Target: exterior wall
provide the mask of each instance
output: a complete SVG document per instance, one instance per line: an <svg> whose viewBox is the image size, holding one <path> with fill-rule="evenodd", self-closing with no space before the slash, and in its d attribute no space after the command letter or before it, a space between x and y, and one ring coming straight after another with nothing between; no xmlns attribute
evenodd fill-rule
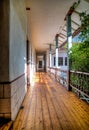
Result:
<svg viewBox="0 0 89 130"><path fill-rule="evenodd" d="M4 81L1 85L0 83L0 117L10 118L11 116L11 103L10 105L11 98L10 100L11 94L10 95L11 92L10 85L8 82L6 85Z"/></svg>
<svg viewBox="0 0 89 130"><path fill-rule="evenodd" d="M29 66L30 70L30 85L32 83L32 79L34 74L36 70L36 54L35 49L33 44L31 42L30 51L30 62Z"/></svg>
<svg viewBox="0 0 89 130"><path fill-rule="evenodd" d="M21 76L11 82L4 82L1 84L0 85L0 117L2 117L9 118L13 120L15 119L18 112L19 108L21 105L22 101L24 97L24 92L26 92L26 87L24 87L25 85L25 75L21 75Z"/></svg>
<svg viewBox="0 0 89 130"><path fill-rule="evenodd" d="M9 65L10 69L10 81L14 80L16 78L21 75L25 73L26 56L26 39L27 41L26 36L26 12L24 0L10 0L10 67Z"/></svg>
<svg viewBox="0 0 89 130"><path fill-rule="evenodd" d="M25 95L27 87L26 89L25 76L24 74L22 75L16 79L10 84L11 90L11 100L10 98L11 102L11 119L14 120L15 119L21 105Z"/></svg>
<svg viewBox="0 0 89 130"><path fill-rule="evenodd" d="M0 117L4 117L3 116L7 118L10 118L11 107L10 106L10 84L8 84L9 80L9 19L10 5L9 0L0 0Z"/></svg>
<svg viewBox="0 0 89 130"><path fill-rule="evenodd" d="M28 55L28 63L27 67L28 73L27 71L28 75L28 84L31 84L33 76L36 70L36 53L33 43L32 45L32 41L31 36L32 36L31 31L31 27L29 23L30 23L30 15L29 17L30 10L28 10L26 11L27 15L27 29L28 27L27 32L27 36L29 43L28 47L29 45L28 52L29 50ZM26 3L26 7L30 7L30 2L29 1L25 1ZM29 86L28 85L28 87L29 87Z"/></svg>
<svg viewBox="0 0 89 130"><path fill-rule="evenodd" d="M27 42L26 45L27 43L26 49L27 47L27 83L29 89L30 81L30 43L28 39L27 38Z"/></svg>
<svg viewBox="0 0 89 130"><path fill-rule="evenodd" d="M0 82L4 82L9 80L9 11L10 7L9 6L9 0L0 0Z"/></svg>
<svg viewBox="0 0 89 130"><path fill-rule="evenodd" d="M26 66L26 57L27 59L26 52L26 21L26 14L25 1L23 0L10 0L10 55L9 66L11 86L11 119L14 120L18 112L25 95L27 90L26 85L26 77L25 77L27 69Z"/></svg>
<svg viewBox="0 0 89 130"><path fill-rule="evenodd" d="M1 8L0 9L0 18L1 16L0 25L0 66L0 117L4 117L9 118L14 121L21 105L27 90L26 81L26 31L26 15L25 0L1 0L0 3Z"/></svg>

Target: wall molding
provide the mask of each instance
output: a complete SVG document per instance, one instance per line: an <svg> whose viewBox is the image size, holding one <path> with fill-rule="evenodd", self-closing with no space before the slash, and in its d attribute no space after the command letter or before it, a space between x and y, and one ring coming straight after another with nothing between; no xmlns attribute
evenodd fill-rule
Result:
<svg viewBox="0 0 89 130"><path fill-rule="evenodd" d="M14 82L25 75L25 73L19 76L13 80L12 81L8 81L0 82L0 84L10 84Z"/></svg>

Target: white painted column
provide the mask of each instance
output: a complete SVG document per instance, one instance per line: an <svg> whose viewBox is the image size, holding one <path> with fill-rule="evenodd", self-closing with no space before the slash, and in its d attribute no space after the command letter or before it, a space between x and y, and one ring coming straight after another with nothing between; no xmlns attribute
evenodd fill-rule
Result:
<svg viewBox="0 0 89 130"><path fill-rule="evenodd" d="M56 59L55 57L56 61L56 68L58 68L58 40L59 34L56 34L55 38L56 42Z"/></svg>
<svg viewBox="0 0 89 130"><path fill-rule="evenodd" d="M58 48L56 48L56 59L55 57L56 61L56 68L58 68Z"/></svg>
<svg viewBox="0 0 89 130"><path fill-rule="evenodd" d="M52 67L52 55L50 53L50 67Z"/></svg>
<svg viewBox="0 0 89 130"><path fill-rule="evenodd" d="M50 58L49 63L50 61L49 66L52 67L52 54L51 50L52 52L51 45L50 43L49 48L50 52L49 57Z"/></svg>

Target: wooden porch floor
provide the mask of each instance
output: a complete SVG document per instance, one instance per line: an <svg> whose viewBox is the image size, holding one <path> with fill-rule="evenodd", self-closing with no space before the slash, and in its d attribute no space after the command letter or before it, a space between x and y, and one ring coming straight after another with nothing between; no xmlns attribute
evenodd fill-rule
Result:
<svg viewBox="0 0 89 130"><path fill-rule="evenodd" d="M33 80L33 83L28 92L23 103L24 108L20 110L16 120L13 125L13 130L89 130L89 105L85 102L79 99L71 92L69 92L63 87L58 83L54 81L45 73L39 72L37 72Z"/></svg>

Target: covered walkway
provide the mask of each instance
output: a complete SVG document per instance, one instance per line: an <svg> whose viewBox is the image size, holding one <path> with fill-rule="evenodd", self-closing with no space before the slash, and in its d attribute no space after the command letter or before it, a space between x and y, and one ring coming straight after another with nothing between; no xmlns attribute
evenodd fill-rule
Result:
<svg viewBox="0 0 89 130"><path fill-rule="evenodd" d="M50 77L49 77L47 73L39 72L37 72L34 77L31 85L30 89L29 89L24 101L17 117L13 125L13 130L88 130L89 128L89 107L87 103L79 99L78 98L75 94L69 91L69 92L62 86L57 82Z"/></svg>
<svg viewBox="0 0 89 130"><path fill-rule="evenodd" d="M0 130L10 130L12 126L14 130L75 130L89 130L89 66L89 52L89 34L89 0L1 0L0 3L0 53ZM82 37L78 39L83 30L84 34L87 30L86 36L84 36L85 42L82 44ZM74 45L82 45L81 48L75 49L74 48L74 52L69 49ZM82 16L83 16L84 21L81 20ZM78 96L82 99L84 100L79 100ZM86 24L83 26L82 22ZM75 58L71 55L74 54ZM58 83L59 81L63 86ZM79 54L82 57L78 57ZM75 91L76 95L73 93ZM86 100L87 102L83 101Z"/></svg>

